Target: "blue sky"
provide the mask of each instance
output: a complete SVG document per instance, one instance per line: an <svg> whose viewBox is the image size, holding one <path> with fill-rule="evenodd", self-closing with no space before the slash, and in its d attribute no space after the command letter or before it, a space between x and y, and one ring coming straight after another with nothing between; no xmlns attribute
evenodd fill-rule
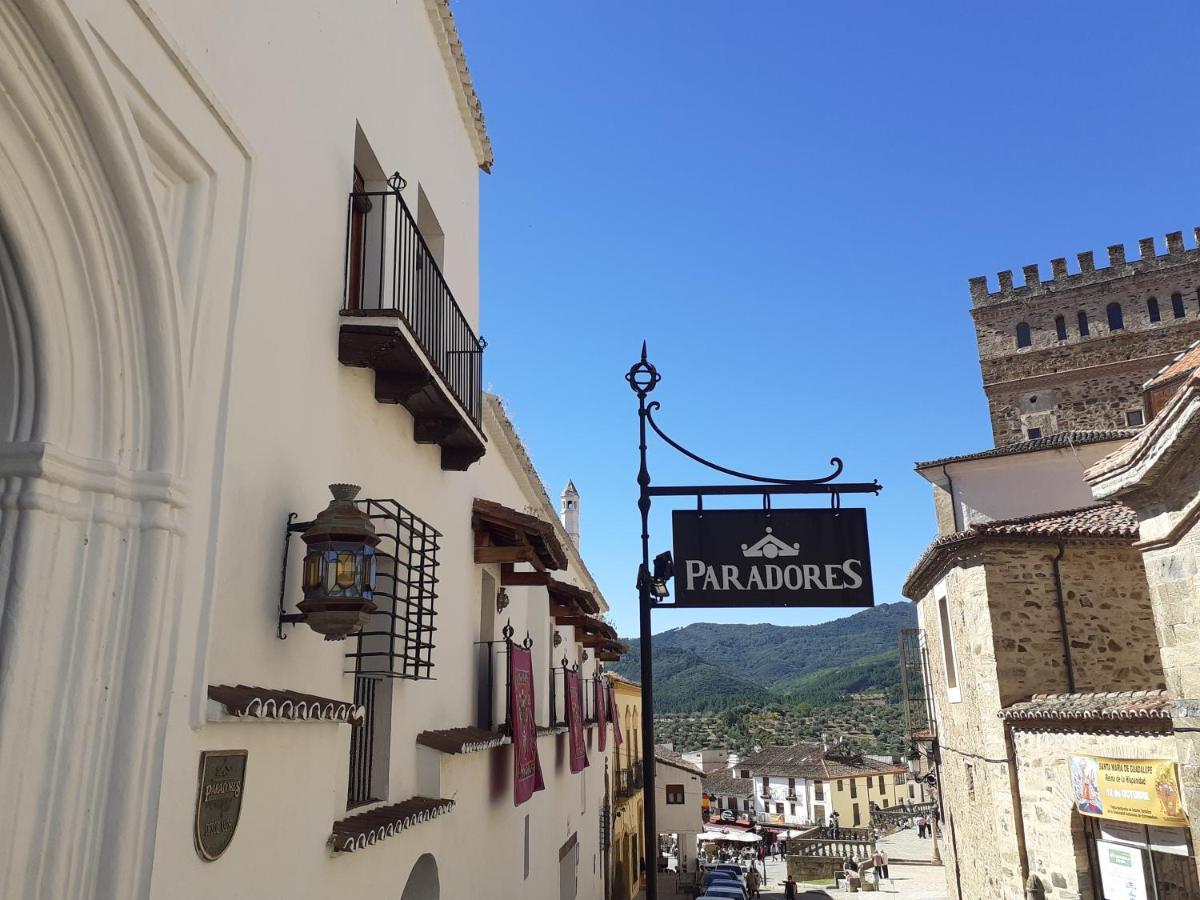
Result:
<svg viewBox="0 0 1200 900"><path fill-rule="evenodd" d="M904 575L935 532L928 485L911 471L913 461L991 446L969 311L968 276L994 273L1037 261L1048 278L1050 258L1073 254L1124 240L1134 258L1137 238L1184 230L1199 224L1194 90L1200 8L1170 3L851 4L783 2L544 2L456 0L454 8L496 152L495 174L482 177L481 270L487 384L502 396L554 497L570 477L581 490L583 549L623 635L636 635L636 400L622 379L645 338L663 376L659 422L684 445L734 468L793 477L824 474L829 456L842 456L849 480L879 479L886 489L869 508L877 603L897 601ZM806 624L835 617L834 610L656 612L655 632L699 620ZM658 483L700 483L708 474L660 444L651 448L651 472ZM670 548L670 518L661 504L652 524L653 551Z"/></svg>

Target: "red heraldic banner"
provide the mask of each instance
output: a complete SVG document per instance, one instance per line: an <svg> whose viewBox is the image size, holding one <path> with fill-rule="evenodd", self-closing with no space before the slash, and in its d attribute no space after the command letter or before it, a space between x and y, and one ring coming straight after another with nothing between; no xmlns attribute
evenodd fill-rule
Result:
<svg viewBox="0 0 1200 900"><path fill-rule="evenodd" d="M582 694L579 673L567 671L566 678L568 717L570 772L575 773L580 772L589 765L586 752L582 708Z"/></svg>
<svg viewBox="0 0 1200 900"><path fill-rule="evenodd" d="M545 786L538 756L531 652L510 642L508 646L510 699L514 769L514 805L518 806L529 800L534 792L543 790Z"/></svg>
<svg viewBox="0 0 1200 900"><path fill-rule="evenodd" d="M615 695L615 686L610 682L608 686L609 699L612 715L614 738L614 746L621 746L623 743L623 738Z"/></svg>
<svg viewBox="0 0 1200 900"><path fill-rule="evenodd" d="M605 681L598 676L594 680L594 698L599 735L598 740L598 748L601 753L605 752L607 727L607 710L608 694L605 688Z"/></svg>

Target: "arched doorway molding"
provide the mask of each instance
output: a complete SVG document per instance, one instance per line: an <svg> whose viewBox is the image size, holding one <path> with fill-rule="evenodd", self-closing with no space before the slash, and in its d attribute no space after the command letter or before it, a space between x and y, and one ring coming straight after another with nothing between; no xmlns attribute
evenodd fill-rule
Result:
<svg viewBox="0 0 1200 900"><path fill-rule="evenodd" d="M418 859L410 873L401 896L401 900L439 900L440 894L440 884L437 863L432 854L424 854Z"/></svg>
<svg viewBox="0 0 1200 900"><path fill-rule="evenodd" d="M187 413L176 278L129 118L104 75L90 29L61 0L18 0L0 5L0 342L10 357L0 376L10 377L0 411L0 758L18 762L0 782L0 806L12 828L0 829L0 895L26 898L90 896L142 897L149 894L168 698L178 637L176 599L187 491L182 479Z"/></svg>

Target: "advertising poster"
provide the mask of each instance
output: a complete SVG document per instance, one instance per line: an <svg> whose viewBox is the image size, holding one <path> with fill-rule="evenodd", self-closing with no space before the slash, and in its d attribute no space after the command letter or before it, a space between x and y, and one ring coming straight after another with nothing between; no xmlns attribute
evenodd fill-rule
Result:
<svg viewBox="0 0 1200 900"><path fill-rule="evenodd" d="M1143 851L1137 848L1098 840L1096 844L1099 861L1102 885L1106 900L1148 900L1142 855Z"/></svg>
<svg viewBox="0 0 1200 900"><path fill-rule="evenodd" d="M514 767L514 805L518 806L529 800L533 793L544 789L544 783L538 755L531 652L510 642L508 655L510 668L509 674L512 736Z"/></svg>
<svg viewBox="0 0 1200 900"><path fill-rule="evenodd" d="M601 753L605 752L607 735L607 709L608 693L605 686L605 682L600 677L596 677L593 682L594 686L594 699L598 729L598 748Z"/></svg>
<svg viewBox="0 0 1200 900"><path fill-rule="evenodd" d="M575 773L580 772L589 765L586 752L582 708L582 697L580 679L578 673L568 671L566 677L570 772Z"/></svg>
<svg viewBox="0 0 1200 900"><path fill-rule="evenodd" d="M1067 759L1076 807L1084 815L1144 825L1179 827L1188 824L1183 810L1175 763L1169 760L1155 759L1123 759L1070 755Z"/></svg>

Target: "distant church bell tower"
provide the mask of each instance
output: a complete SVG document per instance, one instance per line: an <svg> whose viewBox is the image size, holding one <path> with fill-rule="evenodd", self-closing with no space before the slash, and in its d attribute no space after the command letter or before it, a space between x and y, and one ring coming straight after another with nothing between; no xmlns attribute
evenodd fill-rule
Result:
<svg viewBox="0 0 1200 900"><path fill-rule="evenodd" d="M580 543L579 513L579 494L572 481L569 481L560 498L560 516L564 528L577 549Z"/></svg>

